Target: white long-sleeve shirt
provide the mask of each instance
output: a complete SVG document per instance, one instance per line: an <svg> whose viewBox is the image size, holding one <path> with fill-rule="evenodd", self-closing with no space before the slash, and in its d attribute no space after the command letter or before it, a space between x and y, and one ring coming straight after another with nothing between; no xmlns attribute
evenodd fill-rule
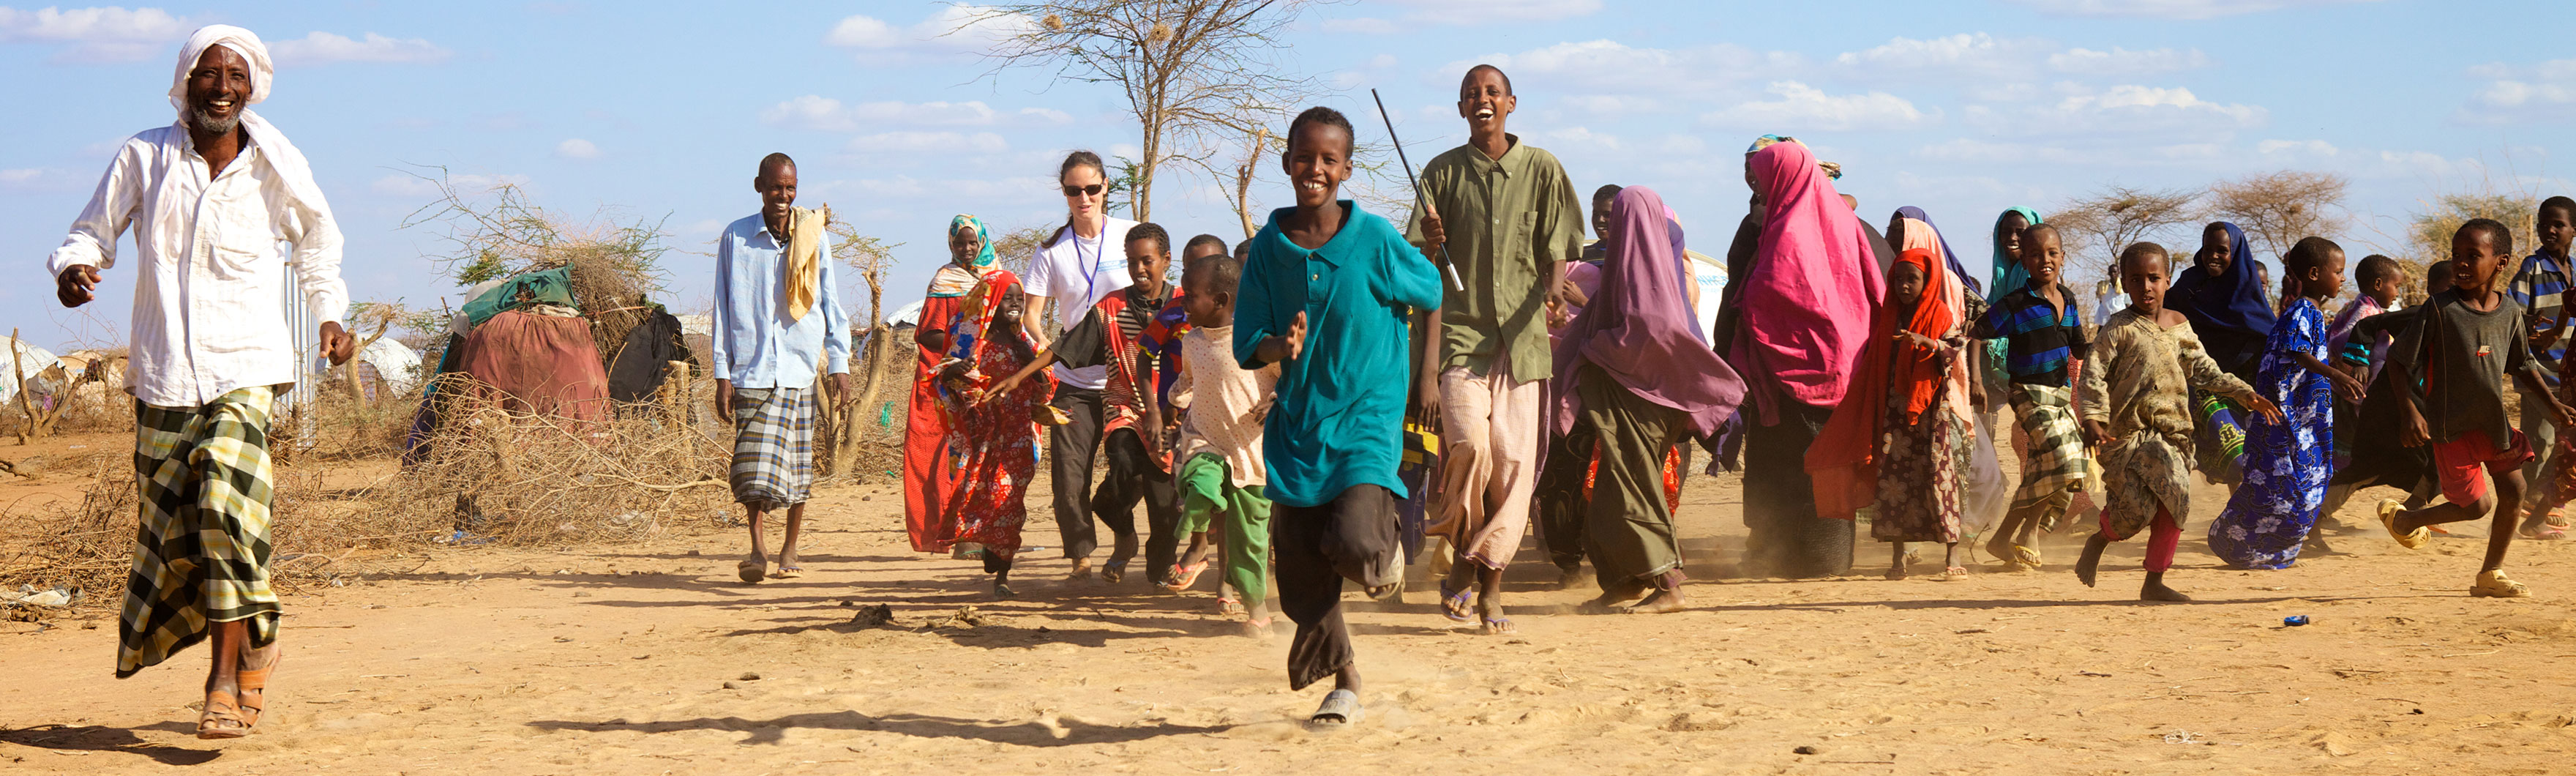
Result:
<svg viewBox="0 0 2576 776"><path fill-rule="evenodd" d="M302 374L281 300L289 255L281 255L280 243L291 246L291 260L301 267L300 294L318 324L342 320L350 301L341 277L342 237L328 207L308 181L293 183L274 154L296 154L292 148L270 149L252 141L218 176L212 176L184 128L176 124L139 133L125 142L64 242L47 260L50 278L77 264L114 269L118 238L132 225L140 261L136 268L127 388L143 403L166 407L199 407L237 388L296 382ZM284 163L291 171L306 169L299 156Z"/></svg>

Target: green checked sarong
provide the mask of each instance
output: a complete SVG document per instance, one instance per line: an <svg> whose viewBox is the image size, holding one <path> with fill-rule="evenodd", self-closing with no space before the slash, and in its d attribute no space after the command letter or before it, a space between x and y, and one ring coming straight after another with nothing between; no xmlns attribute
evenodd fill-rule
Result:
<svg viewBox="0 0 2576 776"><path fill-rule="evenodd" d="M281 604L269 584L272 467L267 436L275 394L269 386L234 389L201 408L168 408L137 403L135 466L140 499L136 549L120 624L117 678L127 677L207 638L212 623L249 620L252 647L265 647L276 638Z"/></svg>

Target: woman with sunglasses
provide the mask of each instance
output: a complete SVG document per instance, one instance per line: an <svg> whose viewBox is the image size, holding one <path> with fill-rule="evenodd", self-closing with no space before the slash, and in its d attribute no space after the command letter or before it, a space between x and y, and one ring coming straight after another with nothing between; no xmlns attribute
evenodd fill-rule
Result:
<svg viewBox="0 0 2576 776"><path fill-rule="evenodd" d="M1022 321L1035 345L1043 350L1060 335L1047 318L1050 307L1070 312L1069 324L1106 297L1130 285L1123 240L1136 222L1107 215L1107 181L1102 158L1089 151L1073 151L1059 166L1058 186L1068 208L1068 222L1041 243L1030 263L1026 287L1029 297ZM1091 574L1089 556L1097 546L1089 486L1104 422L1102 391L1108 377L1106 364L1076 369L1059 364L1052 368L1058 384L1053 402L1071 421L1050 429L1047 452L1052 480L1053 510L1066 556L1073 561L1073 579ZM1117 536L1108 567L1121 569L1139 549L1133 533Z"/></svg>

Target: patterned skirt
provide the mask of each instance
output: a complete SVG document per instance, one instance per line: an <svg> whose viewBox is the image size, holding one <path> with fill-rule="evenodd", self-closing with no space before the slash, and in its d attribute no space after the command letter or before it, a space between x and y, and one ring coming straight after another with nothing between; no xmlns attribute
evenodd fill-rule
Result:
<svg viewBox="0 0 2576 776"><path fill-rule="evenodd" d="M735 388L732 408L737 434L730 471L730 485L737 502L765 510L792 506L807 501L813 480L812 435L814 408L810 389L784 388Z"/></svg>
<svg viewBox="0 0 2576 776"><path fill-rule="evenodd" d="M280 603L269 582L272 463L266 438L275 396L268 386L235 389L201 408L168 408L137 403L135 464L140 498L140 523L120 626L117 677L125 678L208 637L211 623L248 620L252 647L264 647L276 639Z"/></svg>
<svg viewBox="0 0 2576 776"><path fill-rule="evenodd" d="M2022 481L2013 498L2014 509L2025 508L2069 492L2082 490L2093 476L2092 462L2085 450L2071 402L2072 390L2061 387L2015 384L2012 389L2013 406L2028 443L2028 457L2024 463Z"/></svg>
<svg viewBox="0 0 2576 776"><path fill-rule="evenodd" d="M1899 425L1891 418L1887 431L1887 442L1878 465L1878 488L1871 526L1871 537L1882 541L1951 543L1961 541L1964 504L1963 479L1971 454L1971 436L1953 415L1936 407L1927 410L1915 424Z"/></svg>

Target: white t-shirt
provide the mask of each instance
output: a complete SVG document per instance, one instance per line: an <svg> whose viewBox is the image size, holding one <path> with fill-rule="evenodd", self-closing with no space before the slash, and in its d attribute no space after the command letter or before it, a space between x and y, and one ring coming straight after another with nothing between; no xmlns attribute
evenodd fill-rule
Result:
<svg viewBox="0 0 2576 776"><path fill-rule="evenodd" d="M1040 247L1030 263L1029 277L1024 281L1030 293L1050 299L1050 305L1067 328L1076 324L1101 300L1131 284L1125 254L1124 237L1138 222L1112 217L1106 219L1103 230L1097 238L1084 238L1072 233L1069 227L1060 228L1051 247ZM1097 391L1106 385L1107 365L1073 369L1058 364L1052 371L1061 384Z"/></svg>

